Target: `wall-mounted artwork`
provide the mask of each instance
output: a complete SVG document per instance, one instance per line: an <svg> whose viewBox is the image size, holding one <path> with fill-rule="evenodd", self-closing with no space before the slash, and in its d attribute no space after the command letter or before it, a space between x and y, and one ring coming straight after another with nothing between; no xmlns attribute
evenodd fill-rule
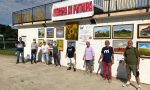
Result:
<svg viewBox="0 0 150 90"><path fill-rule="evenodd" d="M140 38L150 38L150 23L148 24L139 24L138 27L138 33L137 37Z"/></svg>
<svg viewBox="0 0 150 90"><path fill-rule="evenodd" d="M128 40L113 40L113 43L114 53L118 53L119 54L124 53L125 49L127 45Z"/></svg>
<svg viewBox="0 0 150 90"><path fill-rule="evenodd" d="M57 28L56 29L56 38L64 38L64 27L59 27Z"/></svg>
<svg viewBox="0 0 150 90"><path fill-rule="evenodd" d="M38 39L38 44L43 44L44 40L45 39Z"/></svg>
<svg viewBox="0 0 150 90"><path fill-rule="evenodd" d="M47 39L47 43L52 50L53 47L53 40L51 40Z"/></svg>
<svg viewBox="0 0 150 90"><path fill-rule="evenodd" d="M123 25L114 25L112 29L113 33L113 38L116 39L132 39L133 38L134 26L133 24L127 24Z"/></svg>
<svg viewBox="0 0 150 90"><path fill-rule="evenodd" d="M111 37L111 26L95 26L94 29L94 39L110 39Z"/></svg>
<svg viewBox="0 0 150 90"><path fill-rule="evenodd" d="M44 28L40 28L39 30L38 28L38 38L44 38L45 36L45 29Z"/></svg>
<svg viewBox="0 0 150 90"><path fill-rule="evenodd" d="M138 43L137 41L137 47L140 53L140 57L145 58L150 58L150 42L139 41Z"/></svg>
<svg viewBox="0 0 150 90"><path fill-rule="evenodd" d="M54 28L47 28L47 38L54 38Z"/></svg>
<svg viewBox="0 0 150 90"><path fill-rule="evenodd" d="M63 51L63 40L57 40L57 44L58 48L59 51Z"/></svg>
<svg viewBox="0 0 150 90"><path fill-rule="evenodd" d="M69 45L69 43L72 43L72 46L76 47L76 41L74 41L70 40L72 41L67 41L67 48Z"/></svg>
<svg viewBox="0 0 150 90"><path fill-rule="evenodd" d="M66 24L66 40L78 40L78 22L69 22L67 23Z"/></svg>

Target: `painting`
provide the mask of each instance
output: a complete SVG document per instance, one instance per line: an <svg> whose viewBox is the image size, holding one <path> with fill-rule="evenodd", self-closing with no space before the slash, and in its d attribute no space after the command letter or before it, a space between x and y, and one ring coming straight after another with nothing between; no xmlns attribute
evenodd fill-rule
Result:
<svg viewBox="0 0 150 90"><path fill-rule="evenodd" d="M56 38L64 38L64 27L59 27L57 28L56 29Z"/></svg>
<svg viewBox="0 0 150 90"><path fill-rule="evenodd" d="M43 44L44 40L45 39L38 39L38 44Z"/></svg>
<svg viewBox="0 0 150 90"><path fill-rule="evenodd" d="M113 43L114 53L119 54L123 54L127 45L128 40L113 40Z"/></svg>
<svg viewBox="0 0 150 90"><path fill-rule="evenodd" d="M73 47L76 47L76 41L70 40L68 42L67 40L67 47L70 45L68 45L71 41Z"/></svg>
<svg viewBox="0 0 150 90"><path fill-rule="evenodd" d="M51 40L47 39L47 43L49 46L51 50L53 47L53 40Z"/></svg>
<svg viewBox="0 0 150 90"><path fill-rule="evenodd" d="M140 38L150 38L150 23L148 24L139 24L138 27L138 33L137 37Z"/></svg>
<svg viewBox="0 0 150 90"><path fill-rule="evenodd" d="M54 28L47 28L47 38L54 38Z"/></svg>
<svg viewBox="0 0 150 90"><path fill-rule="evenodd" d="M111 37L111 26L95 26L94 29L94 36L93 34L94 38L95 39L110 39Z"/></svg>
<svg viewBox="0 0 150 90"><path fill-rule="evenodd" d="M137 43L137 47L140 53L140 57L143 58L150 58L150 42L138 41Z"/></svg>
<svg viewBox="0 0 150 90"><path fill-rule="evenodd" d="M38 37L40 38L44 38L45 36L45 29L44 28L40 28L39 30L38 28Z"/></svg>
<svg viewBox="0 0 150 90"><path fill-rule="evenodd" d="M114 25L113 27L113 31L112 29L113 33L113 38L116 39L132 39L133 38L133 34L134 26L133 24L126 24L124 25Z"/></svg>
<svg viewBox="0 0 150 90"><path fill-rule="evenodd" d="M63 40L57 40L57 44L58 48L59 51L63 51Z"/></svg>
<svg viewBox="0 0 150 90"><path fill-rule="evenodd" d="M66 40L78 40L78 22L69 22L67 23L66 24Z"/></svg>

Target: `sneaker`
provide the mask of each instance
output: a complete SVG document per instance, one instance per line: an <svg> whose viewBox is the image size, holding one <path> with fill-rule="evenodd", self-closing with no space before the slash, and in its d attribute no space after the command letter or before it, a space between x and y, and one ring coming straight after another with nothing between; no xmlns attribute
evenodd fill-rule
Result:
<svg viewBox="0 0 150 90"><path fill-rule="evenodd" d="M74 68L74 73L76 70L76 68Z"/></svg>
<svg viewBox="0 0 150 90"><path fill-rule="evenodd" d="M71 70L71 67L68 67L67 70Z"/></svg>
<svg viewBox="0 0 150 90"><path fill-rule="evenodd" d="M137 90L141 90L141 87L138 87Z"/></svg>
<svg viewBox="0 0 150 90"><path fill-rule="evenodd" d="M122 85L124 87L128 87L130 84L131 83L126 83Z"/></svg>
<svg viewBox="0 0 150 90"><path fill-rule="evenodd" d="M16 62L17 65L19 62Z"/></svg>

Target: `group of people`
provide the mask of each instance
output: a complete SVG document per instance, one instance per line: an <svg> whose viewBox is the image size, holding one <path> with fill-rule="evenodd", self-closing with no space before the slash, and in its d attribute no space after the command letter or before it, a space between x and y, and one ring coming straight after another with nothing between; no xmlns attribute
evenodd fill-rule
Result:
<svg viewBox="0 0 150 90"><path fill-rule="evenodd" d="M126 71L128 78L127 76L127 81L124 85L123 83L123 87L130 85L131 73L132 71L138 85L137 90L141 90L139 74L139 73L140 55L138 49L134 47L133 46L133 42L134 41L130 40L127 42L128 44L124 52L124 59L125 63L124 64L126 67ZM112 79L112 72L111 68L114 63L114 52L113 47L110 46L110 43L107 39L105 42L105 47L102 48L100 57L99 58L98 63L103 65L103 80L109 79L108 80L108 82L111 83ZM86 46L83 58L85 66L85 71L88 72L92 73L94 69L94 63L95 59L94 50L90 45L90 42L87 41L86 44ZM73 47L71 42L69 42L66 52L67 63L68 67L67 70L71 70L73 68L74 71L76 71L76 50L74 46ZM41 45L42 59L46 62L44 63L48 64L51 56L50 53L49 49L49 45L45 44L47 43L45 42L44 41L42 47ZM21 36L16 44L17 50L17 62L15 63L19 63L19 59L20 53L22 56L22 62L24 63L23 53L25 45L24 41L23 43ZM33 41L31 45L31 65L33 62L33 60L36 64L36 55L38 48L37 44L35 39L33 39ZM58 46L57 48L56 42L54 42L53 49L53 53L54 63L56 66L59 65L61 66L60 62L59 53Z"/></svg>

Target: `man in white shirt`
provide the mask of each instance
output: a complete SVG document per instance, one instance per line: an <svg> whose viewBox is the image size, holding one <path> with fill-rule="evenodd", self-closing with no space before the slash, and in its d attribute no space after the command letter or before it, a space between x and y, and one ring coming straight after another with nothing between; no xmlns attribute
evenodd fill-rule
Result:
<svg viewBox="0 0 150 90"><path fill-rule="evenodd" d="M33 42L31 44L31 64L33 64L33 59L35 64L36 62L36 55L38 47L37 42L36 44L36 39L33 39Z"/></svg>
<svg viewBox="0 0 150 90"><path fill-rule="evenodd" d="M45 62L48 66L49 55L49 51L50 47L47 45L45 41L44 40L42 47L41 46L42 54L42 60L43 58Z"/></svg>

